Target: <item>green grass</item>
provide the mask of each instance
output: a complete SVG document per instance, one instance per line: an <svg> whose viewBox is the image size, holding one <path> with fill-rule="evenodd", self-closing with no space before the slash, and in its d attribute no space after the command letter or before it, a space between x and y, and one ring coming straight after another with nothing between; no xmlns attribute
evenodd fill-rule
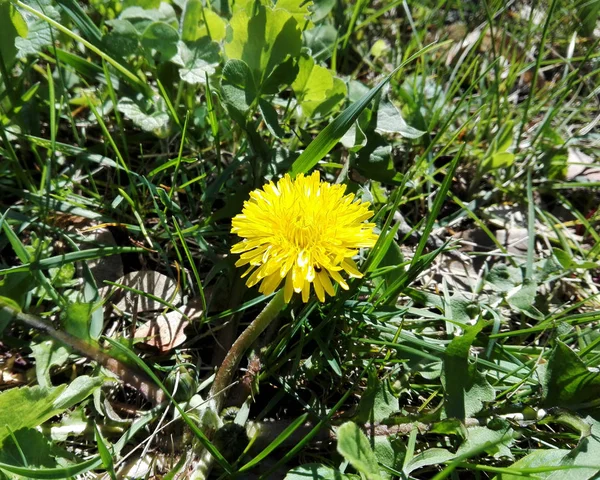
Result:
<svg viewBox="0 0 600 480"><path fill-rule="evenodd" d="M0 3L0 413L0 478L215 478L551 478L562 475L585 480L600 473L600 335L600 285L598 84L600 79L597 25L600 2L561 1L524 3L439 1L413 2L319 0L309 23L301 1L200 2L28 1ZM315 170L372 205L380 240L356 259L364 275L323 304L294 297L243 355L226 386L213 379L234 342L272 299L245 285L230 249L239 239L229 231L249 192L288 173L295 175ZM136 337L134 331L161 314L186 320L185 340L168 349ZM136 283L122 275L147 271L160 273L155 284ZM138 307L152 301L163 309L152 313Z"/></svg>

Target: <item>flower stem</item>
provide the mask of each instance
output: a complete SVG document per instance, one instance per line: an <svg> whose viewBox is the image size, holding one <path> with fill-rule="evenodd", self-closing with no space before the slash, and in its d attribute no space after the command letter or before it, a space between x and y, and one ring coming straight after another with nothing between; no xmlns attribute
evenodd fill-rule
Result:
<svg viewBox="0 0 600 480"><path fill-rule="evenodd" d="M217 412L221 410L225 397L224 392L230 384L234 373L238 366L241 359L244 354L266 328L277 316L285 305L283 289L280 289L255 319L236 340L230 349L218 370L210 392Z"/></svg>

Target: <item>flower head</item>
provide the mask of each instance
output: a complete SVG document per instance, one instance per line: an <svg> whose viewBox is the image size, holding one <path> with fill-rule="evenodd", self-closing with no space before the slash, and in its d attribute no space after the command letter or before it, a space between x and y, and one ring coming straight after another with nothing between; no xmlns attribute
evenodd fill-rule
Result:
<svg viewBox="0 0 600 480"><path fill-rule="evenodd" d="M285 278L285 301L290 302L293 292L302 293L303 302L308 302L311 283L320 302L325 301L325 292L332 297L335 293L331 279L335 280L344 290L349 288L340 272L345 271L349 276L358 278L362 276L352 258L361 247L373 247L378 237L373 231L374 223L363 223L374 214L369 210L370 203L356 200L354 194L344 195L346 186L320 182L319 171L309 176L299 175L294 179L287 175L276 183L270 182L261 189L251 191L249 200L244 203L243 211L232 219L232 232L244 239L232 247L232 253L241 255L235 266L250 265L242 277L250 275L246 283L250 287L262 281L259 291L266 295L271 294Z"/></svg>

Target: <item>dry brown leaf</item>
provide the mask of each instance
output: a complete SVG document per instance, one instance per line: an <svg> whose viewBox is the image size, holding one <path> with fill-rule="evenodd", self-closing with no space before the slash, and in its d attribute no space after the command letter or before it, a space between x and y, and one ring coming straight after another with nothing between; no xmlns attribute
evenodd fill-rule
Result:
<svg viewBox="0 0 600 480"><path fill-rule="evenodd" d="M188 304L177 311L172 311L166 314L161 314L156 318L147 322L136 330L134 338L144 340L140 343L156 348L162 353L166 352L184 343L187 338L184 331L191 321L195 320L201 316L203 312L200 299L191 299Z"/></svg>
<svg viewBox="0 0 600 480"><path fill-rule="evenodd" d="M121 255L111 255L87 261L87 264L98 286L102 286L105 280L114 281L123 276L123 265ZM81 232L79 233L95 246L118 246L109 228L103 227Z"/></svg>
<svg viewBox="0 0 600 480"><path fill-rule="evenodd" d="M147 322L136 330L134 338L143 340L142 343L149 346L157 348L162 353L166 352L184 343L187 338L183 330L189 325L189 321L176 311L172 311L166 314L161 314L156 318Z"/></svg>
<svg viewBox="0 0 600 480"><path fill-rule="evenodd" d="M600 168L592 166L595 163L593 158L578 149L572 148L568 148L568 159L567 161L568 165L566 177L566 181L571 181L578 177L582 177L591 182L596 182L600 181Z"/></svg>
<svg viewBox="0 0 600 480"><path fill-rule="evenodd" d="M177 306L181 303L181 297L178 291L178 285L174 280L159 272L147 270L143 271L131 272L118 279L115 283L147 293L161 299L165 302ZM159 310L164 308L165 304L147 296L138 294L130 291L123 291L123 288L116 291L122 295L120 299L115 303L115 307L121 311L134 312L142 312L146 311Z"/></svg>

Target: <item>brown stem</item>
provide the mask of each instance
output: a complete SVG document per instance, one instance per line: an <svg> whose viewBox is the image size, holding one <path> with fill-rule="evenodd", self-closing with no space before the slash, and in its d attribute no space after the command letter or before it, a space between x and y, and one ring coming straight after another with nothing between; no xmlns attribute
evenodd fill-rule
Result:
<svg viewBox="0 0 600 480"><path fill-rule="evenodd" d="M234 343L230 349L218 370L210 392L216 411L220 411L225 398L225 391L229 386L234 373L247 349L251 346L265 329L277 316L285 304L283 289L280 289L251 324L243 332Z"/></svg>
<svg viewBox="0 0 600 480"><path fill-rule="evenodd" d="M156 404L162 403L165 399L164 392L155 385L144 375L117 359L111 356L99 348L86 342L63 331L55 329L51 324L36 316L20 312L8 305L0 301L0 310L8 314L14 319L34 329L44 333L56 340L64 344L85 357L100 364L116 375L127 384L138 390L149 400Z"/></svg>

